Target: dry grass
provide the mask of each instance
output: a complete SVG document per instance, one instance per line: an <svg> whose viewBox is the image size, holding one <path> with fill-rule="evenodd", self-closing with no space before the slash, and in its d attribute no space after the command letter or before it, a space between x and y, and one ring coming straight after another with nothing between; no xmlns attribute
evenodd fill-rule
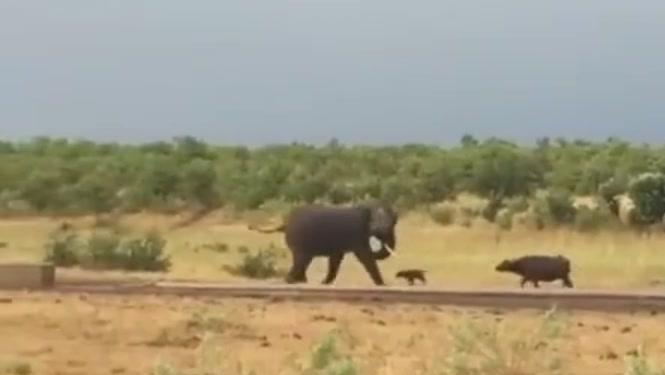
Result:
<svg viewBox="0 0 665 375"><path fill-rule="evenodd" d="M662 317L647 314L629 315L557 312L545 316L543 311L502 312L399 305L351 305L339 303L309 304L243 300L200 300L172 297L68 296L14 293L2 295L15 301L0 308L0 363L23 364L13 370L29 367L34 374L100 374L250 374L252 370L257 374L354 374L385 375L394 374L477 374L512 375L585 374L604 375L624 373L627 362L642 346L655 365L665 366L665 340L662 336ZM327 371L309 371L314 367L327 367Z"/></svg>
<svg viewBox="0 0 665 375"><path fill-rule="evenodd" d="M420 216L410 216L401 221L398 227L398 257L381 262L384 276L389 283L398 283L393 274L401 268L422 268L427 270L430 285L453 287L517 286L517 278L494 272L492 267L503 258L532 253L564 254L573 261L573 280L579 288L642 288L651 286L665 278L665 259L662 255L663 236L644 237L625 231L609 231L592 234L586 234L563 230L529 231L518 229L508 232L500 232L489 226L477 225L471 228L456 226L440 226ZM139 215L123 218L121 224L130 230L136 231L157 228L163 230L168 241L167 250L172 256L173 267L168 276L179 278L197 278L223 281L242 280L221 269L225 265L236 264L242 256L236 249L241 246L255 249L273 244L284 247L281 234L267 235L248 231L244 223L232 222L216 213L188 227L171 228L178 219L166 217ZM0 261L39 259L43 256L43 246L49 232L63 221L44 218L0 221L0 241L9 243L7 247L0 249ZM371 285L369 278L352 255L345 259L337 281L337 285ZM317 259L307 275L312 283L322 279L327 265L325 259ZM72 221L78 228L90 228L91 220ZM287 268L291 259L286 249L279 265ZM211 244L227 244L229 251L216 251L215 246L204 248Z"/></svg>

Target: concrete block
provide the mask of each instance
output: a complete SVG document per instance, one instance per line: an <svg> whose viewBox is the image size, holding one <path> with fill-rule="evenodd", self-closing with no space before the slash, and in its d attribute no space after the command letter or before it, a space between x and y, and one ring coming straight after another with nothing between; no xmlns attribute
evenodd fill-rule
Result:
<svg viewBox="0 0 665 375"><path fill-rule="evenodd" d="M15 289L28 288L32 289L47 288L53 287L55 283L55 268L52 264L36 263L0 263L0 288L5 289Z"/></svg>

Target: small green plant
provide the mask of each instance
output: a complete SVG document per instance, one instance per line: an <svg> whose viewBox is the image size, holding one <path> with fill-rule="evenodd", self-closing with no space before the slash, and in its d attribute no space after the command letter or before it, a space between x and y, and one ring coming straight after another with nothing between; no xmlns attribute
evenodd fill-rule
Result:
<svg viewBox="0 0 665 375"><path fill-rule="evenodd" d="M187 324L188 328L206 332L223 333L229 327L229 323L221 317L217 316L211 316L201 312L195 312L190 319Z"/></svg>
<svg viewBox="0 0 665 375"><path fill-rule="evenodd" d="M267 279L281 275L282 273L277 266L277 260L278 256L275 248L269 247L264 249L260 249L255 252L249 252L244 254L241 261L238 265L232 267L226 266L225 269L232 274L246 277L254 279Z"/></svg>
<svg viewBox="0 0 665 375"><path fill-rule="evenodd" d="M525 374L560 374L562 369L562 362L557 350L552 350L566 331L567 325L562 315L554 309L546 313L540 326L530 332L521 332L506 326L502 323L469 321L465 324L453 326L450 330L452 349L443 364L441 375L480 375L489 374L502 375Z"/></svg>
<svg viewBox="0 0 665 375"><path fill-rule="evenodd" d="M324 337L312 350L309 367L302 373L316 375L320 374L331 375L355 375L359 374L357 367L353 360L340 352L338 345L338 337L333 331Z"/></svg>
<svg viewBox="0 0 665 375"><path fill-rule="evenodd" d="M562 311L558 310L557 306L553 306L552 308L545 312L540 328L537 332L545 337L549 340L555 340L563 337L569 328L569 324L568 315Z"/></svg>
<svg viewBox="0 0 665 375"><path fill-rule="evenodd" d="M330 334L325 336L321 342L315 347L312 353L311 362L311 367L317 370L321 370L329 366L338 359L339 355L336 345L336 337Z"/></svg>
<svg viewBox="0 0 665 375"><path fill-rule="evenodd" d="M648 360L644 350L643 346L640 345L635 352L636 352L634 356L627 356L625 363L625 368L624 375L665 375L665 369L660 369L655 366Z"/></svg>
<svg viewBox="0 0 665 375"><path fill-rule="evenodd" d="M151 375L180 375L181 373L178 369L171 365L167 363L160 360L155 363L155 364L151 372Z"/></svg>

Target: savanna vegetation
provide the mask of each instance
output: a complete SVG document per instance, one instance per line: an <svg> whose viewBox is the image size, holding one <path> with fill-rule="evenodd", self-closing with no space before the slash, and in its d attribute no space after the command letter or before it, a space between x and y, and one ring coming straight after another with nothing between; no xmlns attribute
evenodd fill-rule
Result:
<svg viewBox="0 0 665 375"><path fill-rule="evenodd" d="M187 211L203 213L223 207L241 211L259 208L278 212L296 204L311 202L342 204L373 198L388 200L403 210L428 209L435 220L444 224L454 221L469 224L477 217L482 217L508 230L518 218L540 229L549 225L573 225L582 230L590 230L619 222L622 200L615 198L623 195L633 201L622 222L642 227L661 222L665 209L665 148L636 145L614 139L598 142L541 139L532 148L493 138L481 141L466 135L457 146L448 148L418 144L380 147L342 145L334 140L321 147L299 144L267 146L256 148L211 145L191 137L176 138L171 141L134 145L38 138L25 142L0 142L0 212L5 215L34 214L64 215L149 212L169 213ZM467 207L454 203L461 193L471 193L484 201L481 206ZM582 206L573 204L579 196L589 197L593 203Z"/></svg>

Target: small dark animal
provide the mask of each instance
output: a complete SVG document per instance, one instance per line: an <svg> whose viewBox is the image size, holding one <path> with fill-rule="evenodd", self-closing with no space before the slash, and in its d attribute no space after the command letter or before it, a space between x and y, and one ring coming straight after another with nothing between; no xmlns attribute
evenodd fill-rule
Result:
<svg viewBox="0 0 665 375"><path fill-rule="evenodd" d="M499 272L510 272L522 276L521 285L522 288L528 282L532 283L534 287L539 288L539 282L551 282L560 279L565 287L572 288L574 287L569 275L571 269L569 260L561 255L557 256L550 256L532 255L510 260L505 260L496 266L495 270Z"/></svg>
<svg viewBox="0 0 665 375"><path fill-rule="evenodd" d="M403 278L408 281L409 285L414 285L414 280L420 280L421 283L424 284L426 283L425 272L424 270L416 269L410 269L406 270L402 270L396 273L395 278Z"/></svg>

